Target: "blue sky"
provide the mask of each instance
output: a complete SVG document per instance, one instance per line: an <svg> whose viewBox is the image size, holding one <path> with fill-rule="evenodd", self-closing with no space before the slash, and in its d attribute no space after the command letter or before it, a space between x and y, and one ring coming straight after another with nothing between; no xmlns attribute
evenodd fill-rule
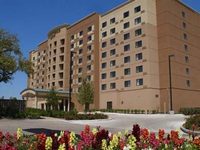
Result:
<svg viewBox="0 0 200 150"><path fill-rule="evenodd" d="M47 38L47 34L49 30L58 25L66 23L71 24L76 21L93 12L103 13L112 8L127 0L0 0L0 28L3 28L12 33L17 34L18 38L19 38L20 42L21 49L24 54L24 56L28 57L28 52L37 47L38 44ZM6 98L13 97L20 97L20 93L27 85L26 83L27 79L26 74L19 72L14 75L13 80L6 84L0 83L0 97L3 96ZM184 4L185 3L194 9L200 12L200 0L183 0Z"/></svg>

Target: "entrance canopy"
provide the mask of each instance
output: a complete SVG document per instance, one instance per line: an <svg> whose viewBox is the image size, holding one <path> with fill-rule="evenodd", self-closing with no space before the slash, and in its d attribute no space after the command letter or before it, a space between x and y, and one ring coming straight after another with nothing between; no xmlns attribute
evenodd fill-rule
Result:
<svg viewBox="0 0 200 150"><path fill-rule="evenodd" d="M24 90L19 94L24 98L25 97L46 97L47 95L51 90L47 89L36 89L28 88ZM68 98L69 96L69 91L67 91L56 90L54 91L58 94L56 95L63 98Z"/></svg>

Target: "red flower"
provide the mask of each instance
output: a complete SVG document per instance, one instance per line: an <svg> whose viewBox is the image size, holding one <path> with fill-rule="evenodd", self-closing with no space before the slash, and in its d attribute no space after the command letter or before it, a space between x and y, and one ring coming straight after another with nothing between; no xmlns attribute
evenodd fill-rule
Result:
<svg viewBox="0 0 200 150"><path fill-rule="evenodd" d="M164 138L165 132L164 130L159 129L159 134L158 132L159 140L162 142Z"/></svg>

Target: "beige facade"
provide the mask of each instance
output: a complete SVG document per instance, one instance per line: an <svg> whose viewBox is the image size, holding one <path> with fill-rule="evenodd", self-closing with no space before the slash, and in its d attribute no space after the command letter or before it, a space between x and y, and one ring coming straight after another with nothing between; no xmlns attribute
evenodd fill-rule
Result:
<svg viewBox="0 0 200 150"><path fill-rule="evenodd" d="M155 110L163 112L167 112L170 108L169 75L169 55L174 55L171 59L172 85L172 102L173 110L177 111L182 107L200 107L200 79L198 76L200 72L200 51L199 53L200 45L200 14L196 12L178 0L128 0L128 1L102 15L94 13L71 25L62 25L55 28L48 33L48 39L39 45L37 50L30 52L30 58L34 65L34 75L29 78L28 83L28 88L50 90L52 87L59 91L69 92L70 66L70 53L73 52L72 63L72 101L78 110L82 110L83 107L77 102L76 94L84 78L94 83L94 103L91 108L102 109L108 108L119 109L132 109ZM36 105L36 103L30 101L30 105ZM65 98L67 103L69 98Z"/></svg>
<svg viewBox="0 0 200 150"><path fill-rule="evenodd" d="M159 86L159 75L158 52L157 28L156 11L156 0L138 0L136 1L130 1L124 5L118 7L105 14L101 18L100 23L101 29L100 36L102 40L101 42L101 46L100 56L102 56L100 66L101 74L100 79L101 83L100 98L100 108L106 108L112 101L112 108L117 109L131 109L158 110L160 105L159 100L160 93ZM111 43L114 38L116 42L113 44ZM105 62L107 65L104 69L103 65ZM114 65L112 65L112 61L116 61ZM114 33L110 32L115 29ZM108 44L104 47L105 42ZM113 49L116 51L112 54ZM107 25L104 27L105 23ZM107 34L105 37L105 32ZM104 56L106 52L106 56Z"/></svg>

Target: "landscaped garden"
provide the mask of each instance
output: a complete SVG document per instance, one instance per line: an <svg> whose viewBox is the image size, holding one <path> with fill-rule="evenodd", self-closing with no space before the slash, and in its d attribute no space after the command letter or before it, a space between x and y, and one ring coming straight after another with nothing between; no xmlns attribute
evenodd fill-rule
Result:
<svg viewBox="0 0 200 150"><path fill-rule="evenodd" d="M120 132L116 134L113 134L108 131L104 129L98 128L91 129L87 124L84 129L80 134L76 135L73 131L62 131L59 135L55 134L48 136L44 134L38 134L29 136L22 134L22 129L18 129L17 133L13 135L8 133L4 134L0 131L0 149L3 150L143 150L196 150L200 149L200 138L196 137L193 139L185 139L179 135L178 131L172 131L167 135L164 130L158 130L158 136L153 132L151 132L147 129L143 129L138 126L140 125L133 125L133 128L131 132L125 131L124 133Z"/></svg>

